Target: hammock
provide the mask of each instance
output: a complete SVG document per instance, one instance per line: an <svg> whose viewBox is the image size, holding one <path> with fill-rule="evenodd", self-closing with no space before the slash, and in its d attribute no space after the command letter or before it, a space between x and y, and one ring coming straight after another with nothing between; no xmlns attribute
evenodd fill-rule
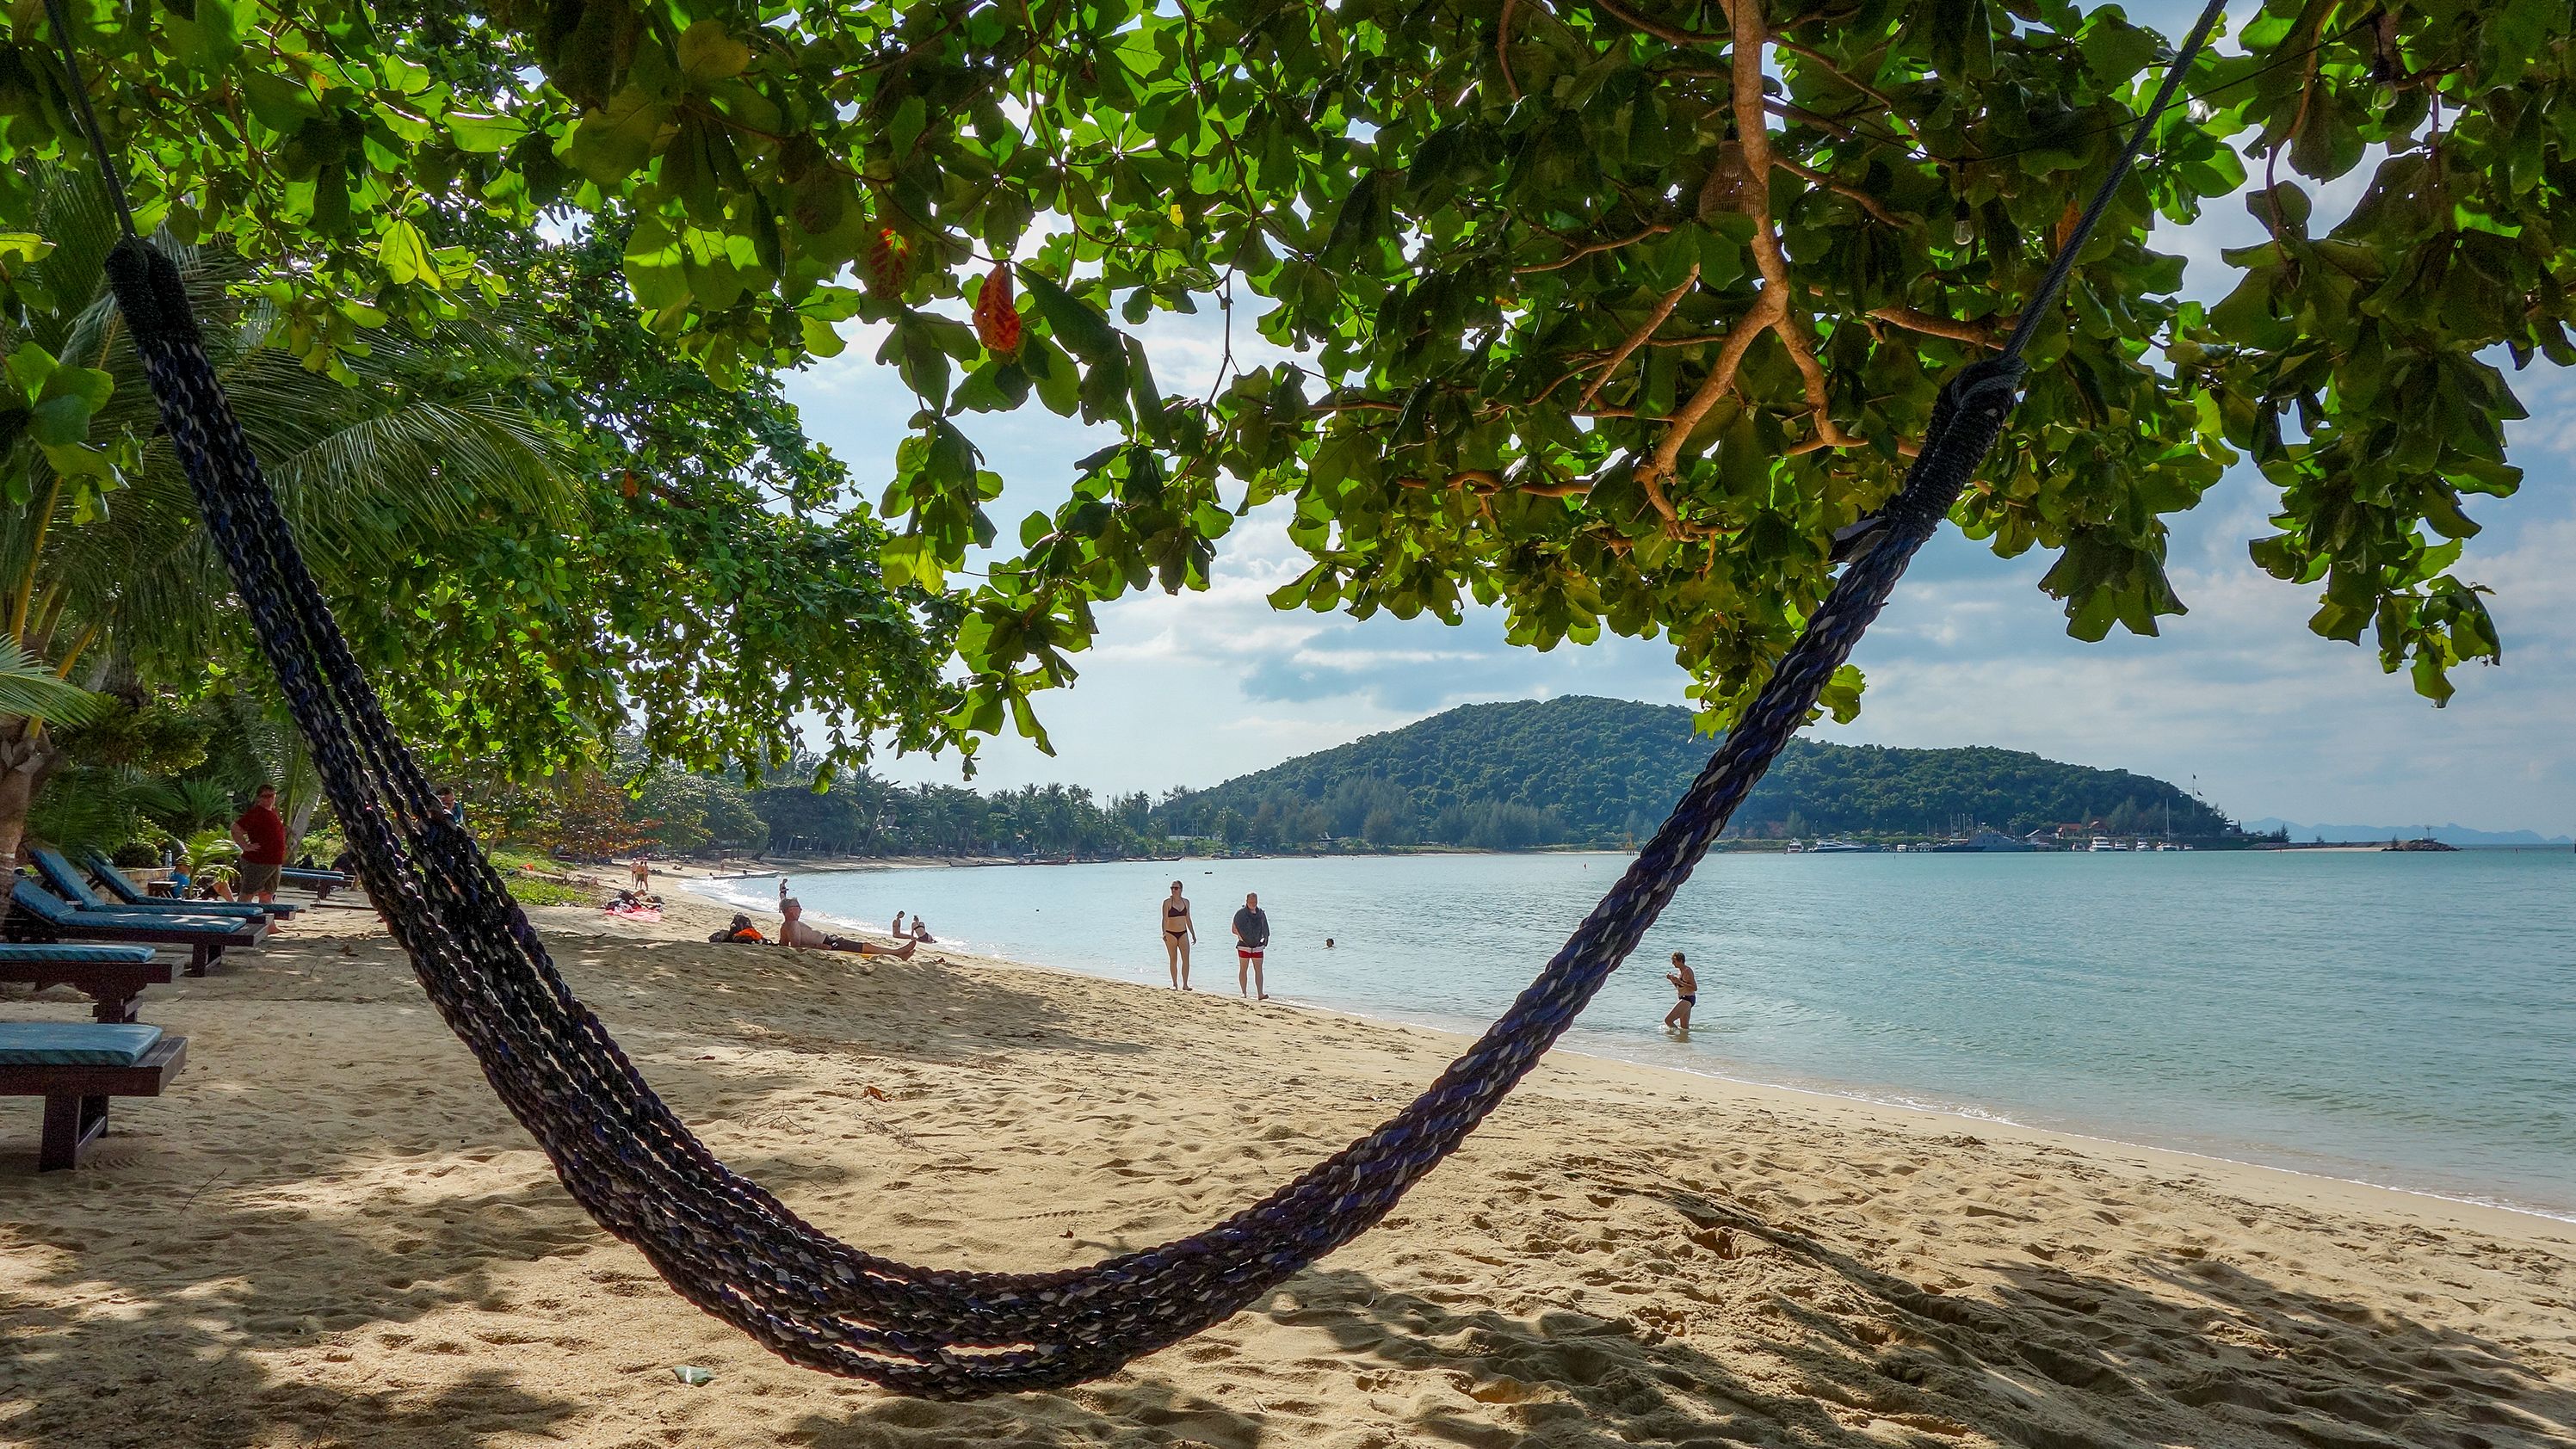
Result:
<svg viewBox="0 0 2576 1449"><path fill-rule="evenodd" d="M1500 1019L1417 1099L1374 1130L1236 1215L1192 1236L1073 1269L1031 1275L921 1267L881 1258L833 1239L717 1160L659 1098L557 971L533 928L391 728L306 567L206 357L174 265L127 229L108 270L172 441L349 840L362 879L447 1025L472 1049L491 1085L546 1152L568 1190L604 1228L639 1249L677 1292L793 1362L915 1395L958 1399L1077 1383L1213 1326L1377 1222L1501 1102L1637 944L1817 699L1998 437L2017 397L2024 347L2222 10L2212 0L1998 357L1971 364L1945 386L1903 489L1886 507L1836 540L1850 563L1742 719L1623 876ZM49 0L80 118L113 194L118 182L80 81L60 0Z"/></svg>

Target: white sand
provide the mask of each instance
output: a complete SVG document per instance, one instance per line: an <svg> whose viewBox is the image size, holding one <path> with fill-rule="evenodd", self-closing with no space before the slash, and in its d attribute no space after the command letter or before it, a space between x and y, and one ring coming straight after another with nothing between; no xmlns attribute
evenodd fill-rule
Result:
<svg viewBox="0 0 2576 1449"><path fill-rule="evenodd" d="M143 1016L190 1036L192 1064L165 1099L118 1104L115 1130L80 1172L34 1175L35 1102L0 1100L0 1443L60 1446L1190 1445L1338 1449L1595 1445L2460 1446L2576 1445L2576 1229L2539 1219L2184 1157L1927 1117L1583 1059L1555 1059L1382 1227L1220 1328L1090 1387L963 1406L919 1404L789 1367L681 1301L574 1206L382 938L315 939L373 921L344 914L207 978L147 993ZM1437 1033L955 958L862 970L851 958L703 944L715 912L676 900L662 928L611 925L595 911L544 911L563 968L673 1104L725 1156L821 1226L898 1257L1005 1268L1058 1267L1184 1233L1247 1202L1408 1100L1459 1045ZM0 1001L7 1018L84 1016L77 997ZM678 1382L679 1364L714 1370L703 1388Z"/></svg>

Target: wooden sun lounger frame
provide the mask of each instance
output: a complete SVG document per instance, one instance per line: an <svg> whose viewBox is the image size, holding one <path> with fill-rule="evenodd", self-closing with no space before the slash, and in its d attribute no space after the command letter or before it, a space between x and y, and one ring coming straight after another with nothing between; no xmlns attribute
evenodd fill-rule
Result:
<svg viewBox="0 0 2576 1449"><path fill-rule="evenodd" d="M186 1038L165 1035L134 1065L0 1065L0 1096L41 1096L45 1102L38 1171L73 1169L86 1148L105 1132L111 1096L158 1096L185 1061Z"/></svg>
<svg viewBox="0 0 2576 1449"><path fill-rule="evenodd" d="M67 961L63 962L0 961L0 982L27 984L37 989L60 984L81 991L92 999L94 1020L104 1024L130 1024L137 1020L137 998L147 986L169 984L173 978L173 965L162 961L124 962Z"/></svg>

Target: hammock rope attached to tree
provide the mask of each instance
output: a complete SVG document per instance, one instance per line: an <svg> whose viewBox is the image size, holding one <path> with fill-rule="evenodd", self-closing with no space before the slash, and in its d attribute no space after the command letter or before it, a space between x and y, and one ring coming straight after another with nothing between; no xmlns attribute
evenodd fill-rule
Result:
<svg viewBox="0 0 2576 1449"><path fill-rule="evenodd" d="M1368 1134L1231 1218L1189 1237L1070 1270L1026 1275L912 1266L839 1243L720 1162L660 1099L555 968L539 938L471 837L434 801L431 784L389 724L307 568L206 357L174 264L128 230L109 260L110 277L174 446L347 836L365 885L444 1020L473 1051L492 1086L549 1156L567 1189L603 1227L642 1252L679 1293L791 1361L917 1395L954 1399L1057 1386L1096 1376L1221 1322L1378 1221L1498 1105L1632 951L1816 701L1995 442L2017 398L2024 349L2223 9L2212 0L1998 356L1968 365L1945 386L1901 492L1837 543L1852 559L1750 707L1631 866L1500 1019L1413 1102ZM77 109L111 193L122 191L85 98ZM49 0L75 99L84 96L61 0Z"/></svg>

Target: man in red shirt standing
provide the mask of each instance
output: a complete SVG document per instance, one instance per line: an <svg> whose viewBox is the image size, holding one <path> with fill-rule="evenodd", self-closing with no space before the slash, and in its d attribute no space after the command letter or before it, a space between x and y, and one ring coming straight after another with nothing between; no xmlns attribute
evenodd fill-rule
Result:
<svg viewBox="0 0 2576 1449"><path fill-rule="evenodd" d="M232 824L231 837L241 852L240 883L242 896L266 903L274 900L287 854L286 827L275 806L277 792L273 786L261 785L250 807Z"/></svg>

